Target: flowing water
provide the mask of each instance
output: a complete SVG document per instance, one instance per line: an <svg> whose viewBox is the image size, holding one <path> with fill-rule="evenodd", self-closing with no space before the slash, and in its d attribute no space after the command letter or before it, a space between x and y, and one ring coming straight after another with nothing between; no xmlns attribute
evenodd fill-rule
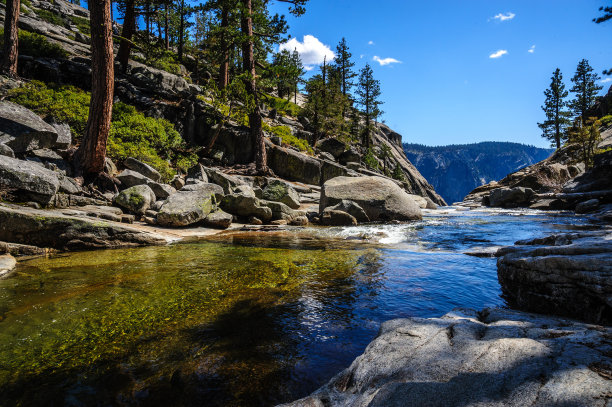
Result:
<svg viewBox="0 0 612 407"><path fill-rule="evenodd" d="M495 259L467 256L465 252L564 231L591 227L586 219L531 211L460 210L451 208L427 213L423 221L404 225L374 225L346 228L295 228L283 233L223 234L206 240L161 247L77 253L21 262L14 275L0 281L0 405L137 405L266 406L306 396L352 362L375 336L382 321L400 317L437 317L458 306L477 308L505 305L497 280Z"/></svg>

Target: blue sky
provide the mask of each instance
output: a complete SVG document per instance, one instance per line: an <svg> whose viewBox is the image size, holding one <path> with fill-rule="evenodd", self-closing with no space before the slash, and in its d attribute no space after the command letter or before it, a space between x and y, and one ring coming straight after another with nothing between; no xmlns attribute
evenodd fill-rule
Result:
<svg viewBox="0 0 612 407"><path fill-rule="evenodd" d="M318 49L316 39L333 50L340 39L346 37L358 67L370 63L382 85L384 118L392 128L402 134L404 141L432 145L458 144L485 141L512 141L547 147L547 141L541 137L537 122L544 119L540 108L544 98L543 93L555 68L561 68L568 88L577 64L581 58L587 58L598 73L612 66L612 21L598 25L591 20L600 14L597 8L610 2L602 0L527 0L506 1L498 0L431 1L381 0L374 2L362 0L309 0L306 15L298 18L287 16L292 37L301 42L306 35L314 36L307 43L311 59ZM277 3L271 7L280 12L286 12L286 4ZM383 65L374 59L384 62L390 58L402 62ZM612 78L604 86L603 94L612 84ZM502 54L497 58L490 58L495 53Z"/></svg>

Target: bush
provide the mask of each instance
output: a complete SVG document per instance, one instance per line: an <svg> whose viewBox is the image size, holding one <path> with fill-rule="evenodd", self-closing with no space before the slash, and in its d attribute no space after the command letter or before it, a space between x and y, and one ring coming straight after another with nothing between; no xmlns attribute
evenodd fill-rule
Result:
<svg viewBox="0 0 612 407"><path fill-rule="evenodd" d="M298 138L291 133L289 127L285 126L277 126L273 127L264 122L263 126L263 130L271 134L271 135L280 137L283 143L293 146L299 149L300 151L305 152L312 154L313 150L306 140Z"/></svg>
<svg viewBox="0 0 612 407"><path fill-rule="evenodd" d="M264 102L272 109L276 109L278 113L284 116L288 116L297 117L301 111L301 109L298 105L284 99L283 99L268 95L264 95Z"/></svg>
<svg viewBox="0 0 612 407"><path fill-rule="evenodd" d="M19 53L22 54L37 57L64 58L68 56L68 52L59 45L48 41L47 38L39 34L21 30L19 32ZM0 50L3 46L4 42L4 30L0 28Z"/></svg>
<svg viewBox="0 0 612 407"><path fill-rule="evenodd" d="M188 150L180 135L168 120L147 117L133 106L120 102L114 104L111 128L107 149L108 156L120 162L130 156L150 164L160 172L165 180L169 180L175 173L171 166L171 162L177 168L185 171L197 162L197 156ZM47 85L41 82L33 81L26 86L9 91L8 99L32 110L46 119L69 124L77 142L81 139L86 127L89 110L90 94L72 86Z"/></svg>
<svg viewBox="0 0 612 407"><path fill-rule="evenodd" d="M600 121L604 127L606 127L612 124L612 115L606 115L600 119Z"/></svg>
<svg viewBox="0 0 612 407"><path fill-rule="evenodd" d="M90 35L91 33L90 27L90 23L89 19L73 15L68 17L70 18L70 19L73 24L76 25L80 32L84 34Z"/></svg>
<svg viewBox="0 0 612 407"><path fill-rule="evenodd" d="M66 23L64 19L58 15L51 11L43 9L37 9L35 12L37 16L43 20L52 24L64 27L66 27Z"/></svg>
<svg viewBox="0 0 612 407"><path fill-rule="evenodd" d="M374 170L378 170L379 168L379 163L375 156L374 152L371 148L367 150L367 152L363 158L364 163L369 169Z"/></svg>

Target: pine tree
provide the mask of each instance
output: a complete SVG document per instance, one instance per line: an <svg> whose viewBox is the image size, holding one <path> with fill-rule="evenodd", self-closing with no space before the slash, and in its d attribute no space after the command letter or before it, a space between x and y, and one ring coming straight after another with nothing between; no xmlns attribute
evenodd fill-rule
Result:
<svg viewBox="0 0 612 407"><path fill-rule="evenodd" d="M18 24L20 9L20 0L6 0L4 30L4 44L2 66L2 71L9 76L17 76L18 51Z"/></svg>
<svg viewBox="0 0 612 407"><path fill-rule="evenodd" d="M565 88L561 71L557 68L554 72L551 78L551 83L549 87L544 93L546 97L544 105L542 108L546 116L546 120L542 123L537 124L543 132L542 136L551 141L551 144L556 145L557 150L561 147L561 143L567 139L567 128L570 123L569 117L571 116L571 113L565 109L567 105L565 99L568 95L568 91Z"/></svg>
<svg viewBox="0 0 612 407"><path fill-rule="evenodd" d="M78 168L83 175L93 175L101 173L103 170L106 152L106 145L110 129L113 100L114 81L112 27L110 12L110 0L89 1L91 27L92 77L92 88L89 115L83 140L76 154Z"/></svg>
<svg viewBox="0 0 612 407"><path fill-rule="evenodd" d="M603 88L595 83L601 78L595 72L587 60L583 59L579 63L574 77L571 79L574 84L570 91L575 94L575 98L568 104L576 116L582 122L586 122L588 110L591 109L596 99L598 92Z"/></svg>
<svg viewBox="0 0 612 407"><path fill-rule="evenodd" d="M133 36L136 32L136 15L135 0L125 0L123 4L119 4L119 8L123 13L124 18L120 44L117 56L117 61L120 63L123 74L127 71L130 54L132 46L132 40Z"/></svg>
<svg viewBox="0 0 612 407"><path fill-rule="evenodd" d="M356 64L351 60L352 56L344 36L336 48L336 53L335 64L341 75L341 82L342 92L345 97L349 94L354 84L352 81L357 75L352 69Z"/></svg>
<svg viewBox="0 0 612 407"><path fill-rule="evenodd" d="M380 81L374 79L373 71L369 64L367 64L360 72L357 90L357 103L363 107L366 124L366 128L364 130L362 145L366 148L370 148L371 144L371 139L370 135L372 131L373 123L380 115L383 112L378 108L383 102L379 99L381 95L380 85Z"/></svg>
<svg viewBox="0 0 612 407"><path fill-rule="evenodd" d="M594 22L598 24L602 23L611 19L612 19L612 6L603 6L599 8L599 11L601 11L605 14L597 18L593 19ZM609 69L604 71L603 74L606 75L612 75L612 68Z"/></svg>
<svg viewBox="0 0 612 407"><path fill-rule="evenodd" d="M302 77L306 72L303 65L299 52L295 48L291 56L291 81L293 86L294 98L294 103L297 104L297 97L299 84L302 82Z"/></svg>

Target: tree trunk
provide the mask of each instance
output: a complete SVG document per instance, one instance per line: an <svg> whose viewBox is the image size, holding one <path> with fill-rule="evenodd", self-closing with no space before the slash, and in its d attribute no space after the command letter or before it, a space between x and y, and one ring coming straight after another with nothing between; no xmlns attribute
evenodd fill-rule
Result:
<svg viewBox="0 0 612 407"><path fill-rule="evenodd" d="M252 111L249 115L249 124L251 137L253 144L253 149L255 156L256 171L262 174L268 172L266 152L263 132L262 127L262 118L259 105L259 99L256 84L256 76L253 39L252 0L242 0L244 9L241 21L241 26L242 32L246 39L242 44L243 64L244 71L249 74L249 78L246 82L246 90L253 101Z"/></svg>
<svg viewBox="0 0 612 407"><path fill-rule="evenodd" d="M165 25L164 29L165 43L165 49L168 50L169 48L169 8L168 3L165 3L165 22L164 20Z"/></svg>
<svg viewBox="0 0 612 407"><path fill-rule="evenodd" d="M124 74L127 71L132 43L131 41L136 29L135 0L126 0L125 9L125 15L122 32L122 37L116 60L121 64L121 69Z"/></svg>
<svg viewBox="0 0 612 407"><path fill-rule="evenodd" d="M18 24L20 8L20 0L7 0L5 10L4 37L3 59L2 64L2 71L8 75L13 77L17 75L18 49Z"/></svg>
<svg viewBox="0 0 612 407"><path fill-rule="evenodd" d="M91 25L92 79L92 88L89 115L84 138L76 154L77 163L79 171L83 176L96 175L103 171L106 152L106 145L110 129L113 100L114 83L113 64L113 52L112 31L110 15L110 0L89 1Z"/></svg>
<svg viewBox="0 0 612 407"><path fill-rule="evenodd" d="M226 31L229 26L229 4L225 1L222 6L221 19L221 39L222 59L219 73L218 82L218 86L220 90L224 89L228 86L229 82L229 48Z"/></svg>
<svg viewBox="0 0 612 407"><path fill-rule="evenodd" d="M185 3L184 5L184 0L181 0L180 11L180 19L179 34L178 55L179 62L182 62L183 57L184 35L184 9Z"/></svg>
<svg viewBox="0 0 612 407"><path fill-rule="evenodd" d="M146 1L145 4L145 22L146 28L145 26L146 36L146 41L148 45L150 34L151 19L150 6L150 1Z"/></svg>

